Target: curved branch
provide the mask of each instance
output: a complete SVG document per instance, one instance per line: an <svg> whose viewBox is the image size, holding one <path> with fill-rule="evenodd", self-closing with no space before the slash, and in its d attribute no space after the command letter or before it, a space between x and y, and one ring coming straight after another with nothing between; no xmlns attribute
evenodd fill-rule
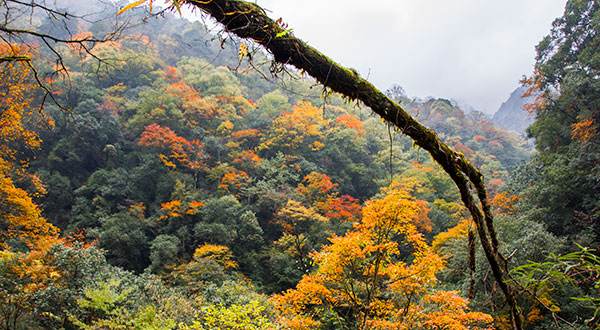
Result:
<svg viewBox="0 0 600 330"><path fill-rule="evenodd" d="M488 202L482 174L462 154L455 151L439 139L435 132L427 128L417 121L398 104L393 101L355 71L341 66L317 50L296 37L277 22L268 17L263 9L256 4L244 1L226 0L185 0L186 3L197 8L211 16L225 27L227 31L245 39L251 39L265 47L279 63L292 65L306 72L327 87L353 100L358 100L362 102L383 118L397 127L405 134L412 138L416 144L429 152L434 160L448 173L460 191L461 198L474 220L481 243L493 274L509 305L514 329L521 329L521 322L512 287L507 283L507 268L505 260L498 251L498 240L493 224L493 218Z"/></svg>

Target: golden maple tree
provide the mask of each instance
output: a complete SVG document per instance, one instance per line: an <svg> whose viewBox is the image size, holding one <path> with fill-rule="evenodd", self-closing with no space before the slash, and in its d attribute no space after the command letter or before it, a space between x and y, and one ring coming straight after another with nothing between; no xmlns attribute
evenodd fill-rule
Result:
<svg viewBox="0 0 600 330"><path fill-rule="evenodd" d="M323 310L332 310L359 329L411 329L416 327L461 329L487 327L492 321L491 316L483 313L469 312L468 301L458 296L455 292L435 291L436 273L444 267L443 258L433 251L417 228L415 220L422 211L422 204L405 190L395 187L383 190L383 197L367 202L362 211L362 220L343 236L330 237L330 244L311 256L318 268L312 273L304 276L295 288L273 297L274 301L282 316L280 321L290 328L303 329L308 325L317 326Z"/></svg>
<svg viewBox="0 0 600 330"><path fill-rule="evenodd" d="M293 107L291 111L283 113L273 121L272 129L259 146L260 150L270 149L276 146L292 149L297 149L303 146L307 146L314 151L318 151L324 148L324 134L323 130L328 124L328 120L324 118L322 109L317 108L307 101L301 101Z"/></svg>
<svg viewBox="0 0 600 330"><path fill-rule="evenodd" d="M29 101L32 97L31 91L36 89L30 81L30 68L25 62L9 61L3 63L0 69L0 248L7 248L10 241L22 243L31 246L41 239L57 236L57 229L46 221L42 215L39 207L34 202L30 193L17 185L14 179L33 178L40 188L37 190L43 190L38 178L27 173L27 162L16 162L19 147L23 146L28 149L33 150L39 148L41 141L36 133L27 127L27 122L32 119L33 110ZM21 54L20 46L3 44L0 48L1 56Z"/></svg>

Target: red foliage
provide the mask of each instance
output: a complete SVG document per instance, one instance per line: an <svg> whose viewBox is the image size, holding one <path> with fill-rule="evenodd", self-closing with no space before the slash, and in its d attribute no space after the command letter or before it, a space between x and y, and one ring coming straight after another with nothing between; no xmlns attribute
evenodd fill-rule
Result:
<svg viewBox="0 0 600 330"><path fill-rule="evenodd" d="M167 127L163 127L157 124L149 124L145 129L141 135L138 144L147 147L151 147L168 150L171 153L167 156L162 155L161 159L165 165L172 167L176 167L175 162L193 170L197 170L203 167L203 161L205 157L203 145L199 140L194 140L190 141L182 137L177 135L174 131Z"/></svg>
<svg viewBox="0 0 600 330"><path fill-rule="evenodd" d="M201 98L200 95L194 88L182 81L178 81L172 83L166 87L166 93L175 96L183 102L184 107L189 107L192 105L189 103L193 103L197 101Z"/></svg>
<svg viewBox="0 0 600 330"><path fill-rule="evenodd" d="M489 190L493 192L496 191L498 191L505 183L502 179L498 178L493 178L489 180L487 185Z"/></svg>
<svg viewBox="0 0 600 330"><path fill-rule="evenodd" d="M360 204L359 200L349 195L344 195L340 197L329 197L326 202L322 203L319 207L324 213L327 218L334 219L342 221L351 222L356 222L360 220L362 208Z"/></svg>
<svg viewBox="0 0 600 330"><path fill-rule="evenodd" d="M423 200L416 200L415 202L418 208L418 212L416 213L413 220L416 227L420 232L432 232L432 223L429 216L430 209L427 202Z"/></svg>

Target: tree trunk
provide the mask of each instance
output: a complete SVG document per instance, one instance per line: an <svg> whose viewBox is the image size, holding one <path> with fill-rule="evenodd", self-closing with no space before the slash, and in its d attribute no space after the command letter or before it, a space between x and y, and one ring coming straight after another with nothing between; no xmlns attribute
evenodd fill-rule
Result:
<svg viewBox="0 0 600 330"><path fill-rule="evenodd" d="M476 264L475 233L471 226L469 226L468 233L468 257L469 275L469 279L468 298L472 300L475 296L475 280Z"/></svg>
<svg viewBox="0 0 600 330"><path fill-rule="evenodd" d="M418 122L399 105L392 100L356 72L340 65L293 35L267 16L264 10L256 4L244 1L228 0L183 0L188 4L197 8L211 16L225 27L227 31L245 39L251 39L267 49L277 62L295 67L306 72L328 88L345 96L352 100L359 100L383 118L397 127L405 134L412 138L416 144L429 152L433 158L450 176L460 191L461 198L474 220L482 246L494 276L509 305L514 329L521 329L521 322L512 287L507 284L507 267L504 259L498 250L498 241L493 224L493 219L488 202L482 174L462 154L455 151L439 139L435 133Z"/></svg>

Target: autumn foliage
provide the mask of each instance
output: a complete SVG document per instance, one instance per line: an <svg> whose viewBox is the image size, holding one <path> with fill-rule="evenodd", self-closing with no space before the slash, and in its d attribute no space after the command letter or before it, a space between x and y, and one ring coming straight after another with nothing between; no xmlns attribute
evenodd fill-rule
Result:
<svg viewBox="0 0 600 330"><path fill-rule="evenodd" d="M311 172L304 177L302 181L298 186L296 190L300 194L305 197L308 202L311 203L319 201L324 201L330 193L333 193L337 185L332 181L330 177L325 174L317 172Z"/></svg>
<svg viewBox="0 0 600 330"><path fill-rule="evenodd" d="M166 151L159 154L161 162L166 166L173 169L180 165L191 170L197 171L203 168L205 156L203 144L198 140L194 140L190 141L178 135L168 127L163 127L158 124L149 124L141 135L138 143L142 146L155 148Z"/></svg>
<svg viewBox="0 0 600 330"><path fill-rule="evenodd" d="M421 327L463 329L488 327L493 319L487 314L469 312L466 300L458 296L455 292L435 291L436 273L444 267L443 259L433 251L415 225L414 221L421 209L417 201L405 191L394 189L387 189L383 198L368 201L362 211L362 221L356 224L353 229L344 235L330 237L330 244L311 255L317 267L313 273L304 276L295 288L273 298L283 317L282 321L291 328L304 329L303 324L318 324L321 311L331 309L346 316L353 326L362 329L412 329Z"/></svg>
<svg viewBox="0 0 600 330"><path fill-rule="evenodd" d="M259 147L261 149L270 149L278 146L293 149L297 149L301 147L308 147L309 150L318 151L324 148L323 138L324 138L323 130L328 124L328 120L324 118L322 109L317 108L308 102L299 102L291 111L282 113L279 117L274 120L272 130L269 136L264 139Z"/></svg>
<svg viewBox="0 0 600 330"><path fill-rule="evenodd" d="M580 121L571 125L572 133L571 134L573 138L582 142L588 142L593 138L596 133L596 128L592 119L588 119L586 120Z"/></svg>
<svg viewBox="0 0 600 330"><path fill-rule="evenodd" d="M326 217L333 220L337 220L347 222L356 222L360 219L361 215L361 211L362 207L359 201L355 198L349 195L343 195L339 197L328 196L325 201L318 204L319 209L321 209Z"/></svg>
<svg viewBox="0 0 600 330"><path fill-rule="evenodd" d="M344 126L344 127L352 129L356 131L358 135L362 136L363 134L364 136L364 126L361 120L354 116L350 114L344 114L336 118L336 122Z"/></svg>
<svg viewBox="0 0 600 330"><path fill-rule="evenodd" d="M463 243L473 226L451 180L424 152L374 118L360 105L351 104L337 95L322 95L304 78L270 85L259 82L262 64L248 72L246 60L263 57L244 42L240 46L243 62L233 71L223 49L229 47L229 41L213 46L210 33L166 14L167 25L153 21L143 26L154 31L95 45L92 50L110 61L93 66L95 59L77 44L64 47L56 43L70 71L72 87L51 77L43 82L57 84L51 95L71 108L72 116L65 116L53 102L49 108L57 126L37 110L40 94L36 92L27 62L1 62L0 98L0 324L6 319L3 312L12 308L25 316L20 327L142 329L463 329L491 328L492 316L474 311L486 307L478 295L471 301L461 296L462 278L448 279L447 273L455 274L463 252L449 249L450 243ZM524 158L519 148L484 120L472 119L444 100L406 100L402 103L434 130L445 133L439 137L458 149L477 165L485 165L486 183L500 191L509 167ZM516 213L517 197L498 192L492 202L494 214L509 215ZM93 36L83 28L100 32L107 27L98 23L75 25L72 40L83 41ZM572 138L583 142L596 124L583 121L569 127ZM493 301L494 315L502 317L505 308ZM132 9L150 1L134 1L124 7ZM64 230L62 235L46 218ZM202 58L197 57L201 39ZM281 19L276 24L287 30Z"/></svg>
<svg viewBox="0 0 600 330"><path fill-rule="evenodd" d="M160 212L161 212L160 219L162 220L167 219L180 218L186 216L191 216L196 215L199 211L204 205L204 202L194 200L190 201L172 200L165 202L161 203L161 207Z"/></svg>
<svg viewBox="0 0 600 330"><path fill-rule="evenodd" d="M234 170L225 173L222 177L219 183L219 188L233 193L238 191L249 184L251 181L251 177L244 171L234 169Z"/></svg>
<svg viewBox="0 0 600 330"><path fill-rule="evenodd" d="M15 180L29 176L27 172L27 161L17 162L18 146L22 145L31 150L39 148L41 141L36 133L28 128L27 124L31 124L33 108L30 102L34 85L29 82L30 69L24 62L4 62L0 68L0 210L0 248L5 248L8 242L12 240L32 246L44 239L57 236L57 229L46 221L41 214L41 210L33 201L30 193L18 186ZM8 46L4 43L0 48L0 53L12 55L20 49L19 45ZM40 182L38 186L43 187Z"/></svg>

